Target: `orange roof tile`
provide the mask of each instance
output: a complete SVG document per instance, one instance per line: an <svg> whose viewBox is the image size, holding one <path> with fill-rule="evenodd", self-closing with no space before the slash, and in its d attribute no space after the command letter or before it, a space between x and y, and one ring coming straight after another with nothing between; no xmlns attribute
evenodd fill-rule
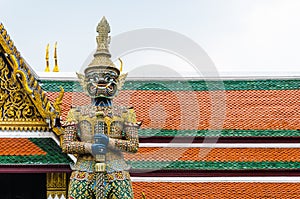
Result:
<svg viewBox="0 0 300 199"><path fill-rule="evenodd" d="M29 140L25 138L1 138L0 141L0 156L22 156L41 155L46 155L47 153L37 146L32 142Z"/></svg>
<svg viewBox="0 0 300 199"><path fill-rule="evenodd" d="M130 160L161 161L173 161L177 160L184 161L217 161L221 162L225 161L250 162L273 161L300 162L300 150L297 148L160 148L148 147L146 148L139 148L138 153L134 154L124 154L126 160Z"/></svg>
<svg viewBox="0 0 300 199"><path fill-rule="evenodd" d="M133 91L123 90L120 94L114 101L115 104L128 105L134 106L137 115L137 119L144 122L142 128L183 129L211 129L215 128L220 129L260 129L264 130L269 129L299 129L300 113L300 106L296 103L300 96L300 90L249 90L227 91L143 91ZM63 120L70 109L71 105L81 105L90 103L90 99L83 93L78 93L66 92L63 101L62 107L63 113ZM217 110L212 115L211 95L213 93L217 95L221 92L225 92L225 112L221 111L217 103ZM211 123L211 116L215 118L220 119L218 124L224 124L214 127ZM48 97L52 100L59 94L54 92L48 92ZM222 102L219 105L223 107ZM222 120L223 116L225 120ZM197 120L193 119L200 118Z"/></svg>
<svg viewBox="0 0 300 199"><path fill-rule="evenodd" d="M234 183L230 182L214 183L183 183L175 182L177 183L165 182L133 182L133 186L134 194L135 198L141 198L141 193L144 192L147 198L152 199L159 199L164 198L173 199L188 199L192 198L211 199L252 199L256 198L258 199L281 198L299 198L300 192L300 183Z"/></svg>

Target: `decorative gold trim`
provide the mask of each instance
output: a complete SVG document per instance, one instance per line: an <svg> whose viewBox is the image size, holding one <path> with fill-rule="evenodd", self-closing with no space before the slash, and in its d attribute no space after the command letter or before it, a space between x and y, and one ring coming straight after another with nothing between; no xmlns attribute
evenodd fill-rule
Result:
<svg viewBox="0 0 300 199"><path fill-rule="evenodd" d="M6 120L0 120L0 130L4 130L2 131L8 130L12 130L29 131L49 131L49 129L45 122L43 121L36 121L28 120L20 121L13 119L14 120L8 119L4 119Z"/></svg>
<svg viewBox="0 0 300 199"><path fill-rule="evenodd" d="M66 173L47 173L47 177L46 175L47 181L47 199L51 194L52 198L54 198L56 194L60 199L63 194L66 199L67 193L67 177Z"/></svg>

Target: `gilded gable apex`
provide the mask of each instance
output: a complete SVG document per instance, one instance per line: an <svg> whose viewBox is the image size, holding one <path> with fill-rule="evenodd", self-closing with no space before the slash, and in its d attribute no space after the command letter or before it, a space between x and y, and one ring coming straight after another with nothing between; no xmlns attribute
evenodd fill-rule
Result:
<svg viewBox="0 0 300 199"><path fill-rule="evenodd" d="M3 25L0 22L0 77L1 81L0 86L0 130L41 130L48 131L51 127L57 135L60 135L60 130L56 128L54 123L55 119L60 116L60 105L63 93L63 89L58 99L52 105L51 103L42 89L38 82L34 72L25 61L18 51Z"/></svg>

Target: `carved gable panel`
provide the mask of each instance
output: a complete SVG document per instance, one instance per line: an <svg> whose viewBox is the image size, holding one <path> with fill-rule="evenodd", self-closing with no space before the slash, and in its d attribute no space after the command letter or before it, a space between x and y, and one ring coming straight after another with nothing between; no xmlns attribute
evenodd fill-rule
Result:
<svg viewBox="0 0 300 199"><path fill-rule="evenodd" d="M12 75L8 65L5 61L3 56L0 56L0 77L1 81L0 90L0 116L2 119L7 119L24 120L31 120L42 119L41 115L40 115L28 96L23 87L21 83L15 80Z"/></svg>
<svg viewBox="0 0 300 199"><path fill-rule="evenodd" d="M3 130L48 130L48 126L44 119L32 101L30 94L27 93L21 81L22 77L15 78L16 76L13 72L12 68L2 49L0 49L0 129Z"/></svg>

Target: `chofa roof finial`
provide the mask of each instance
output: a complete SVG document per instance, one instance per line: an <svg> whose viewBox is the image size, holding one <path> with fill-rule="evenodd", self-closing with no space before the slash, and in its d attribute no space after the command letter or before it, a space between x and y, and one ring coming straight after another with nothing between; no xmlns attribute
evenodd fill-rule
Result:
<svg viewBox="0 0 300 199"><path fill-rule="evenodd" d="M54 51L54 65L53 72L59 72L58 62L57 57L57 42L55 42Z"/></svg>
<svg viewBox="0 0 300 199"><path fill-rule="evenodd" d="M44 71L46 72L50 72L49 59L49 44L47 44L46 49L46 53L45 57L46 61L46 67Z"/></svg>

